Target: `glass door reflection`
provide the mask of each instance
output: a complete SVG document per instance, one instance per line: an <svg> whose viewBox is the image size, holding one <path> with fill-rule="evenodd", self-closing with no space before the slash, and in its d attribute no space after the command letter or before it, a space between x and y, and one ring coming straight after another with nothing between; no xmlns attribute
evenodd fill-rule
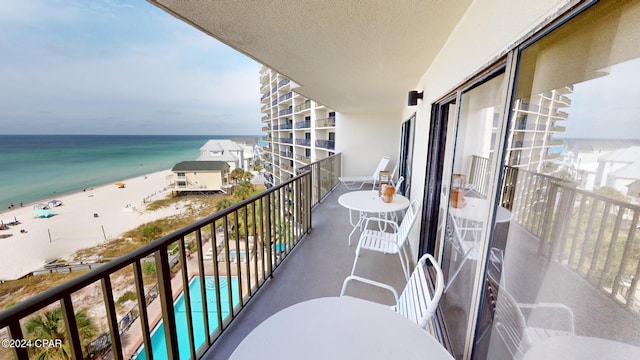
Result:
<svg viewBox="0 0 640 360"><path fill-rule="evenodd" d="M462 358L466 348L465 340L468 329L475 317L472 310L473 291L478 271L478 260L483 256L488 233L486 224L491 212L491 203L492 195L489 190L495 172L493 168L497 162L500 133L500 115L503 99L504 74L501 73L471 90L464 92L460 98L458 122L455 131L455 146L450 161L451 173L447 188L443 193L449 197L443 202L449 206L442 210L447 214L441 217L445 223L444 230L444 243L442 265L445 272L446 285L443 304L444 321L447 328L456 358ZM490 252L490 261L500 262L500 251L496 249ZM504 209L496 216L507 219L511 216L508 210Z"/></svg>

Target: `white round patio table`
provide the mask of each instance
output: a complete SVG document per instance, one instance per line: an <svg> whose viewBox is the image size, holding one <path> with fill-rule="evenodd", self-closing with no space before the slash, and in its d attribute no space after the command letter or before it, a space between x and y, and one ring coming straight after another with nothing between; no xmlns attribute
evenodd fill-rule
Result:
<svg viewBox="0 0 640 360"><path fill-rule="evenodd" d="M554 336L535 343L524 354L523 360L539 360L537 359L552 360L587 359L604 359L627 360L635 360L640 359L640 348L629 344L601 338L581 336Z"/></svg>
<svg viewBox="0 0 640 360"><path fill-rule="evenodd" d="M449 211L454 217L477 222L484 222L487 216L488 206L489 202L485 199L469 197L465 197L465 206L461 208L450 207ZM507 222L512 219L512 213L504 207L500 206L499 205L495 221L496 223Z"/></svg>
<svg viewBox="0 0 640 360"><path fill-rule="evenodd" d="M362 191L354 191L346 193L340 196L338 200L339 204L348 209L349 209L350 223L354 228L349 235L349 247L351 244L351 238L353 234L363 223L366 213L385 214L403 210L409 207L410 203L409 199L399 194L395 194L390 203L385 203L379 195L378 190L366 190ZM357 222L353 220L352 211L359 211Z"/></svg>
<svg viewBox="0 0 640 360"><path fill-rule="evenodd" d="M430 334L413 322L392 310L387 306L352 297L345 296L314 299L293 305L273 315L258 326L240 343L230 358L235 360L254 359L355 359L415 359L450 360L454 358Z"/></svg>

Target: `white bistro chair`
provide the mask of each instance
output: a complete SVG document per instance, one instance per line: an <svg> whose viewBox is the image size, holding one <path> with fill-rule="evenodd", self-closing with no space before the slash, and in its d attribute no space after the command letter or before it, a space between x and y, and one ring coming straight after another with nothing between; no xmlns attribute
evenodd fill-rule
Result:
<svg viewBox="0 0 640 360"><path fill-rule="evenodd" d="M356 250L351 275L354 275L359 255L361 250L367 250L374 251L386 254L398 254L406 279L409 279L408 257L405 248L409 233L416 220L420 206L417 200L412 200L399 226L395 221L386 219L373 217L369 218L365 221L364 228L359 240ZM368 226L373 222L378 222L374 229ZM383 231L387 229L391 231Z"/></svg>
<svg viewBox="0 0 640 360"><path fill-rule="evenodd" d="M444 288L444 278L441 268L431 254L425 254L420 258L405 287L399 297L394 288L386 284L372 280L353 275L347 277L344 281L341 292L341 296L344 296L348 283L352 281L357 281L391 291L397 304L391 306L391 310L395 311L411 320L424 329L435 312ZM427 259L432 264L436 272L436 282L432 290L427 269Z"/></svg>

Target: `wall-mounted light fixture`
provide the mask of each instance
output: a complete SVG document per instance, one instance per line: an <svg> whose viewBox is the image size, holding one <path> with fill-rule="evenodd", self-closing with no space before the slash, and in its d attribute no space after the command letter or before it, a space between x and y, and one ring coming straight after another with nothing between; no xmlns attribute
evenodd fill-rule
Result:
<svg viewBox="0 0 640 360"><path fill-rule="evenodd" d="M409 106L411 106L418 105L418 99L422 100L422 97L423 93L416 90L413 90L409 91L409 101L407 102Z"/></svg>
<svg viewBox="0 0 640 360"><path fill-rule="evenodd" d="M423 98L423 92L419 92L415 90L408 92L408 106L413 106L417 105L418 99L422 100Z"/></svg>

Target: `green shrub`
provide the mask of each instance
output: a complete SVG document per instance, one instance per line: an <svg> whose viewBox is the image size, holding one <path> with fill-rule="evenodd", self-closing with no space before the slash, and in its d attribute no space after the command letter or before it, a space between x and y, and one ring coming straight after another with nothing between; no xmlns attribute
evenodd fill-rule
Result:
<svg viewBox="0 0 640 360"><path fill-rule="evenodd" d="M128 291L126 292L116 300L116 305L118 305L118 306L127 301L132 300L137 300L137 296L135 292L131 291Z"/></svg>

